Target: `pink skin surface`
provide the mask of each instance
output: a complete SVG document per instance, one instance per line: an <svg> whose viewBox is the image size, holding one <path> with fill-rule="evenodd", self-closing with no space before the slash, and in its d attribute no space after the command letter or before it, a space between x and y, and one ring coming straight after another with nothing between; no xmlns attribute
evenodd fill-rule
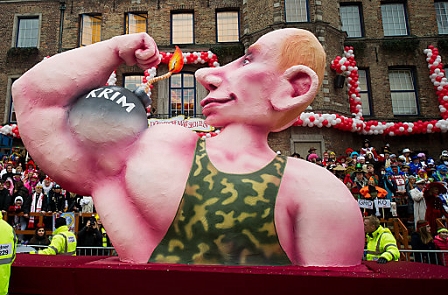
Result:
<svg viewBox="0 0 448 295"><path fill-rule="evenodd" d="M92 196L101 219L122 261L145 264L168 229L177 211L191 166L197 135L182 127L170 125L159 125L137 132L128 126L130 136L109 142L104 134L114 134L109 125L95 127L104 133L94 144L77 135L77 127L68 121L68 111L79 96L104 84L111 72L121 64L136 65L143 69L157 65L159 61L157 46L148 34L133 34L118 37L54 56L38 64L13 84L13 96L22 138L33 159L57 182L67 189ZM236 174L248 173L261 169L277 155L266 143L269 132L283 126L283 113L292 108L303 110L311 103L318 90L318 77L310 68L296 65L283 72L273 69L279 57L276 49L295 29L286 29L273 32L260 38L248 51L245 56L223 67L199 69L196 73L197 80L210 92L201 102L208 124L222 128L221 135L207 139L207 151L212 162L219 170ZM344 184L324 169L299 159L289 158L279 192L275 209L275 223L281 245L294 264L306 266L351 266L360 264L364 242L363 224L359 208Z"/></svg>

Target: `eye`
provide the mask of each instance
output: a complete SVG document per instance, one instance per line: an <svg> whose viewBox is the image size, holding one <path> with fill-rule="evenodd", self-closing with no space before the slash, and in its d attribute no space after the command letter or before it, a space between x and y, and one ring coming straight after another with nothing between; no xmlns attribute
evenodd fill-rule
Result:
<svg viewBox="0 0 448 295"><path fill-rule="evenodd" d="M246 65L250 63L250 59L246 56L243 60L243 65Z"/></svg>

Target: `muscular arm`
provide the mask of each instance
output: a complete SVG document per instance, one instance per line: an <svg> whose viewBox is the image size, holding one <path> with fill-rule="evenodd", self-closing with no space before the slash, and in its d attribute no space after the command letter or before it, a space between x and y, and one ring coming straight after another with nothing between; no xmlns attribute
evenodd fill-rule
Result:
<svg viewBox="0 0 448 295"><path fill-rule="evenodd" d="M95 182L102 178L120 173L120 169L124 166L125 156L117 151L126 149L123 143L116 142L105 143L101 146L95 145L79 135L71 128L68 118L69 112L78 98L96 88L104 85L110 75L120 64L125 63L130 66L136 65L143 69L157 65L159 61L158 49L153 39L145 33L120 36L85 47L76 49L53 56L41 62L27 72L13 84L12 92L18 122L21 132L21 136L27 148L40 167L66 188L85 194L89 194ZM98 136L113 132L104 128L103 132L97 132Z"/></svg>
<svg viewBox="0 0 448 295"><path fill-rule="evenodd" d="M280 191L282 200L278 198L276 208L276 221L280 243L294 264L306 266L351 266L360 264L364 245L364 236L362 216L358 204L343 183L322 167L299 160L289 159L282 182ZM281 216L279 210L282 206L285 211ZM285 217L289 222L282 223ZM280 223L286 227L279 228Z"/></svg>

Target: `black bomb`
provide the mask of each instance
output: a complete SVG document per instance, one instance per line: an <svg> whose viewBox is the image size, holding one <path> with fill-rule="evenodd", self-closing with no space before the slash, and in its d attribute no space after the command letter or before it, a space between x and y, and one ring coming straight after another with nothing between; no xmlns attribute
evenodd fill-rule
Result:
<svg viewBox="0 0 448 295"><path fill-rule="evenodd" d="M81 141L96 144L107 143L113 141L132 141L139 134L148 127L147 116L145 106L149 105L150 100L144 91L139 90L135 93L127 89L116 86L105 86L91 91L77 100L69 112L69 123L73 131Z"/></svg>

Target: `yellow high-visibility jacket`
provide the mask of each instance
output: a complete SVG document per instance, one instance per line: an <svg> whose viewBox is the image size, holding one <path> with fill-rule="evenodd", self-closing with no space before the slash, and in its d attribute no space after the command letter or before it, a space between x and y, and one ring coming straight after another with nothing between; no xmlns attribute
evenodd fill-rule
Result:
<svg viewBox="0 0 448 295"><path fill-rule="evenodd" d="M397 245L396 240L389 229L385 228L380 225L377 230L370 234L366 234L367 244L366 249L367 251L366 256L366 260L372 260L376 261L378 258L383 257L389 261L398 261L400 254Z"/></svg>
<svg viewBox="0 0 448 295"><path fill-rule="evenodd" d="M8 294L10 276L11 274L11 265L15 259L16 253L16 248L18 240L14 230L7 222L2 219L2 215L0 211L0 294Z"/></svg>
<svg viewBox="0 0 448 295"><path fill-rule="evenodd" d="M38 251L38 254L53 255L62 255L60 254L67 255L76 256L76 252L77 242L76 237L73 233L69 231L67 226L61 226L53 232L53 237L50 245L46 249Z"/></svg>

